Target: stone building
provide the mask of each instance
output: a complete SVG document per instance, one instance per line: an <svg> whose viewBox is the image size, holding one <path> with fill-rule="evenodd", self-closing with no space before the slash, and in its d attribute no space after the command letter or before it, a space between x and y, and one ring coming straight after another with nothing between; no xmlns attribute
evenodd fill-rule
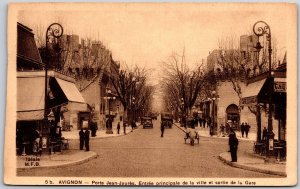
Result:
<svg viewBox="0 0 300 189"><path fill-rule="evenodd" d="M257 37L253 35L248 36L243 34L240 38L240 49L235 50L231 49L225 51L217 49L210 52L207 58L207 72L214 74L215 84L210 86L208 95L201 94L200 111L202 113L202 117L214 119L215 125L215 132L218 132L220 124L224 124L228 122L239 131L241 122L247 122L251 127L250 132L257 133L257 117L255 112L256 110L250 107L244 106L240 106L240 101L243 95L244 94L249 92L249 87L247 84L247 78L251 78L256 77L267 71L267 65L258 65L257 56L254 47L257 42ZM238 81L233 81L229 80L224 73L224 66L220 66L219 62L221 57L225 53L235 53L242 58L241 62L245 59L244 65L246 70L246 76L240 77ZM268 115L264 110L261 110L261 125L266 127L267 123ZM225 70L231 74L236 74L239 72L240 66L230 62L231 65L227 68L234 68L236 71ZM264 83L256 83L258 90L261 88ZM278 129L276 125L274 126L275 136ZM240 94L236 93L240 87ZM278 67L274 63L273 68ZM238 84L238 86L233 84L234 82ZM214 96L210 93L214 91ZM215 106L213 110L213 105Z"/></svg>
<svg viewBox="0 0 300 189"><path fill-rule="evenodd" d="M71 111L65 113L66 123L72 125L78 125L72 128L80 129L83 121L92 120L97 123L99 128L104 128L105 119L108 114L115 115L119 113L122 108L121 104L118 99L109 101L105 100L108 89L112 90L112 95L116 96L110 83L110 76L117 73L120 67L119 63L113 60L111 51L106 48L101 41L92 41L88 39L81 39L81 43L79 43L79 35L63 35L59 41L62 50L61 59L63 66L63 72L75 77L76 85L89 106L89 110L85 111L77 105L69 105L65 108ZM91 119L89 112L94 108L94 115ZM79 113L78 117L73 113L74 111Z"/></svg>

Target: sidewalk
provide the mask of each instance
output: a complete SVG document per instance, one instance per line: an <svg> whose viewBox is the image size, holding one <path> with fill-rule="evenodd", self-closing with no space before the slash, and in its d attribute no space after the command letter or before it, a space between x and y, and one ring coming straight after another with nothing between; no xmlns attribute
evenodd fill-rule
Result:
<svg viewBox="0 0 300 189"><path fill-rule="evenodd" d="M57 153L51 155L45 154L41 156L32 156L34 155L28 156L17 156L17 167L18 171L27 169L42 168L52 168L69 166L83 163L84 162L88 161L97 157L98 156L95 152L91 151L87 152L88 151L74 150L66 150L62 152L55 152Z"/></svg>
<svg viewBox="0 0 300 189"><path fill-rule="evenodd" d="M219 155L219 159L231 166L234 167L247 170L263 173L274 175L282 176L286 177L287 176L286 171L286 164L282 163L265 163L264 157L260 157L249 154L252 152L238 152L238 161L236 162L231 162L231 157L230 152L225 152Z"/></svg>
<svg viewBox="0 0 300 189"><path fill-rule="evenodd" d="M90 139L94 139L103 138L113 137L124 136L124 130L122 127L120 130L120 134L117 134L117 129L115 128L113 128L113 134L106 134L106 130L97 130L96 135L95 137L90 137ZM64 139L75 140L75 139L79 140L79 130L75 129L74 129L70 131L62 131L62 137L66 138ZM127 125L126 130L126 134L132 133L130 132L132 131L131 127L128 127ZM136 130L139 126L139 124L137 124L137 127Z"/></svg>
<svg viewBox="0 0 300 189"><path fill-rule="evenodd" d="M87 152L79 149L79 130L75 129L71 131L62 131L62 137L69 140L69 150L64 150L61 152L57 152L51 155L47 153L44 153L40 156L35 156L31 155L25 156L17 156L17 167L18 171L27 170L25 169L46 168L61 167L70 166L83 163L92 159L97 158L98 155L92 151ZM123 132L123 128L120 129L120 133L118 136L116 128L113 128L113 134L106 134L106 130L98 130L95 137L90 137L90 139L95 139L112 137L125 136ZM131 134L131 127L126 127L126 134ZM139 126L138 123L136 130Z"/></svg>
<svg viewBox="0 0 300 189"><path fill-rule="evenodd" d="M225 163L233 167L239 168L252 171L258 172L275 175L282 176L287 176L286 171L286 164L283 162L265 163L265 157L254 154L253 153L251 148L250 150L246 151L238 151L238 161L236 162L231 162L231 157L230 152L226 152L222 153L219 155L219 159L223 161ZM205 128L197 126L195 130L199 133L200 137L205 137L222 138L228 140L228 136L222 137L223 136L218 136L216 135L210 136L209 132L209 128ZM256 133L250 133L248 134L248 138L242 138L241 132L237 131L236 132L237 138L240 140L246 141L253 142L256 140ZM174 123L174 125L184 132L186 132L185 131L184 127L180 127L179 123Z"/></svg>

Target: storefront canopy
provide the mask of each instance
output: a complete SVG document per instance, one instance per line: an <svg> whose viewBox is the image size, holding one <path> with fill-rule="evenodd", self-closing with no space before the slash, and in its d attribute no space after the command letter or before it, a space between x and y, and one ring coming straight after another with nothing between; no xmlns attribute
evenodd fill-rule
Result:
<svg viewBox="0 0 300 189"><path fill-rule="evenodd" d="M18 72L17 75L17 120L20 121L38 120L42 120L44 115L45 95L45 81L44 72L38 71L40 72ZM49 84L51 89L49 100L49 108L63 104L68 102L72 102L85 103L84 99L74 83L70 79L66 80L67 76L61 76L61 74L57 74L54 72L49 72L49 81L54 79L58 82L53 82ZM55 89L57 91L51 91Z"/></svg>
<svg viewBox="0 0 300 189"><path fill-rule="evenodd" d="M68 100L68 101L73 102L85 103L85 100L83 98L81 94L74 83L58 78L55 78L61 88L66 96Z"/></svg>
<svg viewBox="0 0 300 189"><path fill-rule="evenodd" d="M45 94L44 89L44 84L45 80L44 77L18 77L17 80L17 120L39 120L43 119L44 111L44 98Z"/></svg>
<svg viewBox="0 0 300 189"><path fill-rule="evenodd" d="M254 105L258 103L258 97L262 88L266 81L266 79L263 79L258 81L247 85L246 89L245 90L242 94L242 99L241 97L240 104L241 106L245 106Z"/></svg>

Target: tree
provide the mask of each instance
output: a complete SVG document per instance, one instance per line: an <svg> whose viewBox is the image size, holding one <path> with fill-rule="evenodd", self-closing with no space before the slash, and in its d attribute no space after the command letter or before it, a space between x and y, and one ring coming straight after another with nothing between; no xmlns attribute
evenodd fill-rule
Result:
<svg viewBox="0 0 300 189"><path fill-rule="evenodd" d="M218 82L226 80L232 84L233 89L241 101L242 95L242 90L241 85L242 83L246 84L247 78L252 77L264 73L268 71L268 55L267 48L263 48L259 54L254 47L256 44L256 42L246 51L242 51L242 50L238 48L233 38L229 37L226 39L219 40L219 47L217 59L217 65L222 69L217 69L215 74ZM265 107L260 104L253 106L247 106L250 112L254 114L256 117L258 129L257 134L257 140L260 141L261 125L261 108L265 111ZM276 54L277 50L276 45L272 47L276 50L273 51L272 68L276 67L276 63L277 59ZM267 47L267 41L263 39L262 43L264 47ZM251 39L251 41L258 41L258 39ZM251 38L255 37L254 35L250 36Z"/></svg>
<svg viewBox="0 0 300 189"><path fill-rule="evenodd" d="M147 85L147 71L145 68L141 68L136 65L133 69L129 69L117 70L113 72L118 74L110 74L110 80L114 89L115 89L118 98L122 104L124 108L125 116L131 119L134 119L134 112L139 111L148 107L151 103L151 97L153 93L153 87Z"/></svg>
<svg viewBox="0 0 300 189"><path fill-rule="evenodd" d="M193 69L188 67L188 63L186 61L185 52L184 49L182 55L178 55L177 53L173 53L167 60L162 62L164 66L164 74L162 83L161 83L164 96L165 105L170 107L170 106L179 108L184 115L190 115L192 107L193 107L200 92L203 86L204 75L202 69L202 64L198 65Z"/></svg>

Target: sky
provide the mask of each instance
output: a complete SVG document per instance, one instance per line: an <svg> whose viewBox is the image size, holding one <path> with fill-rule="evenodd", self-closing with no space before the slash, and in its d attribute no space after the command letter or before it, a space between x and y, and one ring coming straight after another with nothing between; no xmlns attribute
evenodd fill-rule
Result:
<svg viewBox="0 0 300 189"><path fill-rule="evenodd" d="M130 66L138 65L152 69L151 80L153 83L157 84L162 73L162 61L166 60L173 52L182 53L184 48L187 62L191 67L200 62L206 59L210 51L218 48L218 40L231 36L236 37L237 41L240 35L251 33L253 25L257 20L263 20L270 25L273 40L277 42L278 55L282 57L286 49L286 31L288 28L286 21L289 16L284 6L275 5L268 8L265 6L250 4L244 4L240 6L233 4L200 4L190 3L186 4L178 3L170 3L160 4L150 3L130 4L126 3L112 4L111 3L90 5L89 4L77 4L73 6L65 4L41 4L31 7L24 6L19 12L18 21L34 30L40 25L45 30L52 22L59 22L64 28L64 34L76 34L83 38L89 37L96 40L98 39L103 42L105 46L111 50L114 59Z"/></svg>

